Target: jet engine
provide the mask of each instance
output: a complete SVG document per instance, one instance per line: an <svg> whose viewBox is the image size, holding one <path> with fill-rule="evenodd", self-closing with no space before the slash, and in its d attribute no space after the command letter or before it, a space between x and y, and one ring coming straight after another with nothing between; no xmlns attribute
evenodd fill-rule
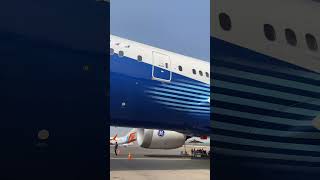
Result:
<svg viewBox="0 0 320 180"><path fill-rule="evenodd" d="M153 149L173 149L178 148L184 145L186 138L184 134L173 131L165 130L146 129L142 129L141 128L137 129L137 141L139 145L140 146L144 148Z"/></svg>

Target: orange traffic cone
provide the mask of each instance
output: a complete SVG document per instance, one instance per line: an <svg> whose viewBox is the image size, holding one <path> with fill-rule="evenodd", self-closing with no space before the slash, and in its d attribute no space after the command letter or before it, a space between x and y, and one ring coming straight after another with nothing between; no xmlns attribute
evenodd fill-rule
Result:
<svg viewBox="0 0 320 180"><path fill-rule="evenodd" d="M128 160L132 160L132 156L130 152L129 152L128 156Z"/></svg>

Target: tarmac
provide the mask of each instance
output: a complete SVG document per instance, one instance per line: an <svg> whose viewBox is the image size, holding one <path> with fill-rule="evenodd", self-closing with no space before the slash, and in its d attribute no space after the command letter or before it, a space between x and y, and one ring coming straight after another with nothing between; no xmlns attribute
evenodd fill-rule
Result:
<svg viewBox="0 0 320 180"><path fill-rule="evenodd" d="M113 180L180 180L210 180L210 159L192 159L187 156L181 156L181 151L185 150L184 148L180 148L172 150L145 149L137 146L119 147L120 152L118 156L115 156L114 147L110 145L110 179ZM127 157L130 152L132 158L130 161ZM186 148L189 153L191 148Z"/></svg>

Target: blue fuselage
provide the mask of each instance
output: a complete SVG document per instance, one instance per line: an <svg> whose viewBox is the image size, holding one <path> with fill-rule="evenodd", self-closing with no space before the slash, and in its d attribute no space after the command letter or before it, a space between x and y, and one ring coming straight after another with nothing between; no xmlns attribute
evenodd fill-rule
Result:
<svg viewBox="0 0 320 180"><path fill-rule="evenodd" d="M120 57L114 53L110 58L110 103L111 125L119 126L163 129L178 130L181 132L185 132L199 134L209 134L210 130L210 110L209 105L210 89L209 85L175 73L168 72L168 71L137 60L126 57ZM165 82L152 79L152 68L155 68L154 72L158 71L164 73L163 77L158 77L165 79L171 74L171 82Z"/></svg>
<svg viewBox="0 0 320 180"><path fill-rule="evenodd" d="M320 131L314 127L312 122L320 113L320 74L311 71L286 62L219 39L211 37L211 68L213 72L212 77L214 78L213 95L212 133L211 134L214 146L214 170L217 178L232 179L240 177L247 179L300 179L304 178L311 179L319 177L320 163ZM224 173L227 168L232 174Z"/></svg>

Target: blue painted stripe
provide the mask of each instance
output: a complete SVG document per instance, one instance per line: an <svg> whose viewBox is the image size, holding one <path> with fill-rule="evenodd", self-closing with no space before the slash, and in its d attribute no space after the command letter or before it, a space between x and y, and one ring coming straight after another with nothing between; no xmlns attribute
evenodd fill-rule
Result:
<svg viewBox="0 0 320 180"><path fill-rule="evenodd" d="M215 152L231 155L237 156L248 157L254 157L268 159L288 160L293 161L298 161L309 162L314 163L314 162L318 163L320 162L320 158L319 157L301 156L295 155L279 154L273 153L257 152L240 150L236 150L223 148L217 147L216 149L215 147Z"/></svg>
<svg viewBox="0 0 320 180"><path fill-rule="evenodd" d="M320 91L320 87L316 85L304 83L299 82L290 80L282 79L264 75L252 73L244 71L240 71L238 70L221 67L215 67L215 71L222 73L224 75L231 76L240 77L243 79L254 80L260 82L268 83L270 84L282 86L291 88L298 89L306 91L314 92L318 92Z"/></svg>
<svg viewBox="0 0 320 180"><path fill-rule="evenodd" d="M217 134L211 138L215 141L219 141L236 144L242 145L246 145L264 147L282 149L286 149L302 151L319 152L320 152L320 145L301 144L289 143L277 142L261 140L256 140L244 138L232 137L230 136L220 135Z"/></svg>
<svg viewBox="0 0 320 180"><path fill-rule="evenodd" d="M215 140L214 143L217 147L226 148L237 150L242 150L258 152L263 152L281 154L295 155L310 156L320 156L320 152L301 151L297 150L285 149L271 148L267 147L263 147L247 145L242 145L231 143L227 143L219 140Z"/></svg>
<svg viewBox="0 0 320 180"><path fill-rule="evenodd" d="M285 93L293 94L297 95L304 96L312 98L320 97L320 93L316 92L307 91L299 89L281 86L280 85L276 85L269 83L261 82L253 80L238 78L240 77L228 76L224 75L217 72L214 74L215 86L223 88L223 86L222 86L217 82L216 81L220 80L220 82L228 82L232 83L245 85L258 88L264 89L277 91Z"/></svg>
<svg viewBox="0 0 320 180"><path fill-rule="evenodd" d="M291 113L286 113L280 110L276 111L274 110L270 110L259 108L248 106L235 104L222 101L215 100L215 104L214 108L216 107L220 108L233 110L238 111L251 113L263 115L267 115L273 117L277 117L290 119L301 120L311 120L315 117L313 116L308 116Z"/></svg>
<svg viewBox="0 0 320 180"><path fill-rule="evenodd" d="M300 138L288 137L276 136L270 135L272 136L267 135L257 134L253 134L249 132L236 132L220 128L212 128L212 132L214 132L216 136L216 134L234 137L249 139L256 140L260 141L260 140L276 142L288 143L301 144L319 145L319 139ZM215 122L212 122L212 124L215 124Z"/></svg>
<svg viewBox="0 0 320 180"><path fill-rule="evenodd" d="M202 83L204 82L196 81L197 80L190 81L183 79L176 79L173 81L177 82L189 84L202 87L206 88L210 87L210 84Z"/></svg>
<svg viewBox="0 0 320 180"><path fill-rule="evenodd" d="M164 101L169 102L177 103L181 105L186 105L184 104L193 105L195 107L205 107L209 108L209 104L206 102L197 103L193 102L183 101L170 98L161 97L157 96L148 96L151 97L154 99L160 100Z"/></svg>
<svg viewBox="0 0 320 180"><path fill-rule="evenodd" d="M178 99L184 99L190 101L201 103L207 100L207 99L192 98L187 96L181 96L173 94L166 93L155 91L147 90L144 92L151 94L159 95L161 96L170 97Z"/></svg>
<svg viewBox="0 0 320 180"><path fill-rule="evenodd" d="M254 114L240 112L228 110L217 108L215 108L215 117L215 121L226 122L241 125L260 128L266 128L279 130L283 130L294 129L297 131L303 131L306 129L310 130L312 132L317 132L316 128L313 130L310 128L312 124L311 121L303 121L289 120L281 118L274 118L267 116L254 115Z"/></svg>
<svg viewBox="0 0 320 180"><path fill-rule="evenodd" d="M172 90L164 88L156 87L150 87L150 89L155 90L162 91L160 92L174 93L180 95L184 95L192 97L201 98L205 99L209 97L208 96L198 95L197 95L193 93L182 92L180 91Z"/></svg>
<svg viewBox="0 0 320 180"><path fill-rule="evenodd" d="M287 72L288 69L283 69L279 70L279 68L276 68L270 69L267 67L256 67L258 66L253 67L247 64L245 65L237 63L227 62L219 60L214 62L215 69L218 67L223 67L237 70L242 71L258 74L263 75L270 77L279 78L288 80L298 82L316 85L320 85L319 79L320 81L320 76L316 74L312 74L310 78L298 76L301 74L303 74L306 72L300 71L295 71L296 74L290 73Z"/></svg>
<svg viewBox="0 0 320 180"><path fill-rule="evenodd" d="M255 93L245 92L241 91L241 87L237 88L236 90L226 87L220 88L222 87L215 87L214 89L214 93L219 94L223 94L247 99L251 99L261 101L283 105L288 106L292 106L300 108L308 109L313 110L320 111L320 101L319 102L310 100L310 98L305 97L301 97L293 98L297 95L293 95L288 97L281 96L280 92L279 94L273 94L278 96L276 97L272 97L267 95L270 93L266 94L267 93L256 94L258 90L253 90L253 89L250 91ZM314 105L318 103L319 105Z"/></svg>
<svg viewBox="0 0 320 180"><path fill-rule="evenodd" d="M175 103L166 102L162 101L156 101L156 102L167 105L175 107L179 107L192 109L203 110L208 110L209 112L210 108L208 107L199 107L195 106L183 105Z"/></svg>
<svg viewBox="0 0 320 180"><path fill-rule="evenodd" d="M224 95L222 94L214 93L214 100L228 102L233 103L233 102L239 105L251 106L252 107L268 110L279 111L281 110L281 112L286 113L296 114L308 116L315 116L320 112L318 111L310 110L302 108L297 108L293 106L287 106L271 103L270 103L263 101L259 101L245 98L241 98L233 96Z"/></svg>
<svg viewBox="0 0 320 180"><path fill-rule="evenodd" d="M228 90L232 90L234 92L239 92L240 91L244 93L249 93L255 95L266 96L265 100L266 99L275 98L287 100L293 100L300 103L306 103L311 104L316 106L320 106L320 101L313 96L309 97L304 95L304 94L301 95L293 94L276 90L267 89L258 87L254 87L250 85L241 84L239 83L235 83L217 80L215 80L215 87L211 90L215 92L216 89L218 93L219 92L228 92ZM238 96L238 93L236 93L233 95Z"/></svg>
<svg viewBox="0 0 320 180"><path fill-rule="evenodd" d="M270 174L270 170L274 169L276 166L276 170L280 170L277 168L289 168L291 169L285 169L289 174L290 172L290 177L297 175L293 173L296 173L301 175L301 170L308 170L305 172L310 172L320 170L320 163L315 162L295 161L286 160L280 159L266 159L254 157L242 156L234 156L230 154L224 153L224 154L217 152L215 152L219 155L214 156L214 161L217 163L215 164L219 163L219 166L223 164L229 164L226 166L230 168L235 165L236 165L238 169L240 166L242 170L245 170L246 175L252 173L252 169L258 170L257 169L257 168L264 172L266 172L266 166L268 169L267 173ZM272 173L271 175L273 178L275 177L279 178L279 174L276 174L274 177ZM260 179L257 175L256 177L252 179ZM300 170L297 172L295 171ZM259 175L261 175L260 172Z"/></svg>
<svg viewBox="0 0 320 180"><path fill-rule="evenodd" d="M205 95L209 96L210 94L210 92L206 92L197 90L195 90L188 88L184 88L180 87L167 84L162 84L158 85L169 89L181 90L181 92L188 92L198 95L196 94Z"/></svg>
<svg viewBox="0 0 320 180"><path fill-rule="evenodd" d="M200 122L204 124L207 124L209 127L210 122L209 124L207 120L210 119L210 112L206 111L208 112L196 112L190 111L189 110L188 115L197 116L199 116L199 119L201 116L201 118ZM177 110L180 108L174 108L170 107L170 109ZM208 132L207 130L205 131ZM181 109L180 111L182 111ZM209 128L205 128L207 129Z"/></svg>
<svg viewBox="0 0 320 180"><path fill-rule="evenodd" d="M227 130L235 132L250 133L248 134L257 135L255 134L262 135L272 136L283 137L298 138L305 139L320 139L320 133L316 132L304 132L285 130L287 131L271 129L262 128L258 128L250 126L247 126L229 123L216 121L214 123L214 128L219 129ZM319 149L320 147L320 146L318 147Z"/></svg>
<svg viewBox="0 0 320 180"><path fill-rule="evenodd" d="M232 68L238 68L242 69L251 70L254 72L264 72L271 73L268 75L278 75L282 77L287 78L286 76L290 76L293 78L300 79L305 82L304 79L312 80L312 82L320 80L320 78L319 74L313 72L302 70L294 69L286 67L282 67L277 65L274 63L264 63L258 60L257 62L248 60L245 58L241 59L240 61L238 60L235 61L234 59L226 58L220 59L222 58L216 58L218 59L214 59L214 67L219 66L227 67Z"/></svg>
<svg viewBox="0 0 320 180"><path fill-rule="evenodd" d="M211 111L200 110L196 110L184 108L176 108L175 106L171 106L173 107L170 107L170 109L174 109L175 110L189 112L196 113L200 113L209 114L210 112Z"/></svg>
<svg viewBox="0 0 320 180"><path fill-rule="evenodd" d="M190 85L190 84L175 82L170 83L176 85L180 86L194 89L206 91L206 92L210 91L210 88L209 87L205 87L205 88L200 86Z"/></svg>

